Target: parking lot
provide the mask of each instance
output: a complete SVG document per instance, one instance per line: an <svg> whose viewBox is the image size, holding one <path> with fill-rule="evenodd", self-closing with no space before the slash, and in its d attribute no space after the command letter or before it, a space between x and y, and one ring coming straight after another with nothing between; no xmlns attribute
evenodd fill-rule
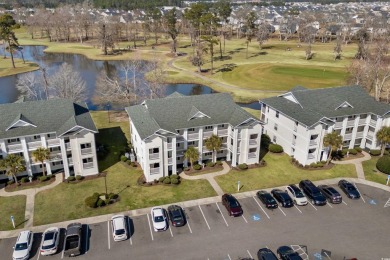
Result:
<svg viewBox="0 0 390 260"><path fill-rule="evenodd" d="M358 200L350 200L337 188L343 196L343 203L335 205L315 206L311 204L271 210L266 209L257 197L251 197L239 199L244 212L242 216L234 218L228 216L226 209L220 202L184 208L188 222L185 226L177 228L171 226L164 232L154 232L150 214L127 218L128 225L131 236L128 240L120 242L114 242L111 233L110 221L83 227L83 234L89 238L82 241L84 254L76 258L83 259L209 259L238 259L246 257L257 259L256 253L259 248L267 247L276 252L277 247L288 244L301 254L303 259L347 259L355 257L360 260L365 259L370 260L375 259L390 258L388 247L390 243L389 206L390 193L369 186L357 184L357 186L363 196ZM63 258L62 250L53 256L42 257L37 253L40 241L40 234L35 234L32 255L31 259L59 259ZM16 239L11 238L0 241L0 249L2 253L3 259L11 259L12 249Z"/></svg>

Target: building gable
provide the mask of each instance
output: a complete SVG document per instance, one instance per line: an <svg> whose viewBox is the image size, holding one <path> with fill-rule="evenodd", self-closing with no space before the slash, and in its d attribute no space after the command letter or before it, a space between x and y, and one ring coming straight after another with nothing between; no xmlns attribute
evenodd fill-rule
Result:
<svg viewBox="0 0 390 260"><path fill-rule="evenodd" d="M25 127L27 126L38 127L35 125L22 114L19 114L6 130L7 131L11 129L17 128L20 127Z"/></svg>

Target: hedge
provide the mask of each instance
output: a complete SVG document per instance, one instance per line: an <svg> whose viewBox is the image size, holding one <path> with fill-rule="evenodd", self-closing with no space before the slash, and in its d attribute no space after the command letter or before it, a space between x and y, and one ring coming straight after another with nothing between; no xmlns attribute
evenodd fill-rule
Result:
<svg viewBox="0 0 390 260"><path fill-rule="evenodd" d="M390 156L384 156L380 158L379 158L376 165L377 169L382 172L386 174L390 174Z"/></svg>
<svg viewBox="0 0 390 260"><path fill-rule="evenodd" d="M269 151L273 153L282 153L283 151L283 147L277 144L270 144L268 148Z"/></svg>
<svg viewBox="0 0 390 260"><path fill-rule="evenodd" d="M215 163L213 162L208 162L207 165L209 167L214 167L215 165Z"/></svg>
<svg viewBox="0 0 390 260"><path fill-rule="evenodd" d="M193 169L198 170L202 169L202 166L198 164L197 164L193 166Z"/></svg>
<svg viewBox="0 0 390 260"><path fill-rule="evenodd" d="M76 177L74 176L70 176L66 179L69 181L75 181L76 179Z"/></svg>
<svg viewBox="0 0 390 260"><path fill-rule="evenodd" d="M363 149L360 147L354 147L355 150L359 153L361 153Z"/></svg>
<svg viewBox="0 0 390 260"><path fill-rule="evenodd" d="M98 208L99 207L102 207L106 205L106 204L105 200L103 200L99 198L96 204Z"/></svg>
<svg viewBox="0 0 390 260"><path fill-rule="evenodd" d="M97 206L97 202L99 198L98 196L93 195L91 196L86 198L85 201L86 206L90 207L91 208L96 208Z"/></svg>
<svg viewBox="0 0 390 260"><path fill-rule="evenodd" d="M370 155L375 156L379 156L381 153L381 151L379 150L370 150Z"/></svg>
<svg viewBox="0 0 390 260"><path fill-rule="evenodd" d="M165 180L165 177L161 177L157 180L161 183Z"/></svg>
<svg viewBox="0 0 390 260"><path fill-rule="evenodd" d="M165 184L171 184L171 180L168 176L168 178L165 178L163 182Z"/></svg>
<svg viewBox="0 0 390 260"><path fill-rule="evenodd" d="M240 170L244 170L248 169L248 165L245 163L241 164L239 164L238 167Z"/></svg>
<svg viewBox="0 0 390 260"><path fill-rule="evenodd" d="M181 177L179 175L175 174L174 174L170 176L171 180L174 179L178 179Z"/></svg>
<svg viewBox="0 0 390 260"><path fill-rule="evenodd" d="M78 181L83 179L84 177L80 175L76 175L75 177L76 181L77 179Z"/></svg>
<svg viewBox="0 0 390 260"><path fill-rule="evenodd" d="M171 179L171 184L179 184L179 180L177 179L173 179L175 178Z"/></svg>
<svg viewBox="0 0 390 260"><path fill-rule="evenodd" d="M356 155L357 155L358 151L355 149L349 149L348 152L349 150L349 154Z"/></svg>
<svg viewBox="0 0 390 260"><path fill-rule="evenodd" d="M28 182L29 178L28 180L28 177L22 177L21 180L22 183L24 183Z"/></svg>
<svg viewBox="0 0 390 260"><path fill-rule="evenodd" d="M123 155L120 157L120 159L122 162L126 162L127 161L127 157Z"/></svg>
<svg viewBox="0 0 390 260"><path fill-rule="evenodd" d="M44 182L48 180L49 179L51 179L49 177L45 176L40 176L39 179L41 182Z"/></svg>

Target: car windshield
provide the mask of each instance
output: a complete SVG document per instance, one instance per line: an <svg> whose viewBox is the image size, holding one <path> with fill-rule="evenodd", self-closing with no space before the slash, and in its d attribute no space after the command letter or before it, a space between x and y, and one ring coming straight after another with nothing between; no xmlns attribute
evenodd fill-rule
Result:
<svg viewBox="0 0 390 260"><path fill-rule="evenodd" d="M347 190L351 191L355 191L356 190L354 186L350 185L348 185L347 188Z"/></svg>
<svg viewBox="0 0 390 260"><path fill-rule="evenodd" d="M154 218L155 222L163 222L164 220L163 216L155 216Z"/></svg>
<svg viewBox="0 0 390 260"><path fill-rule="evenodd" d="M123 229L117 229L119 230L115 230L115 235L121 235L125 234L125 230Z"/></svg>
<svg viewBox="0 0 390 260"><path fill-rule="evenodd" d="M268 202L271 203L275 203L275 201L273 197L269 194L268 193L265 197Z"/></svg>
<svg viewBox="0 0 390 260"><path fill-rule="evenodd" d="M15 245L15 250L17 251L22 250L26 250L28 248L28 244L26 243L19 243Z"/></svg>
<svg viewBox="0 0 390 260"><path fill-rule="evenodd" d="M179 216L177 216L172 219L175 221L180 221L183 219Z"/></svg>
<svg viewBox="0 0 390 260"><path fill-rule="evenodd" d="M315 192L314 194L313 192L313 197L322 197L322 193L320 192Z"/></svg>
<svg viewBox="0 0 390 260"><path fill-rule="evenodd" d="M303 198L304 196L302 192L300 191L296 191L295 195L296 193L296 198Z"/></svg>
<svg viewBox="0 0 390 260"><path fill-rule="evenodd" d="M54 244L50 244L46 245L44 245L43 244L42 249L50 249L54 247L56 245Z"/></svg>
<svg viewBox="0 0 390 260"><path fill-rule="evenodd" d="M49 233L45 233L43 241L44 239L44 241L49 240L53 240L54 236L54 232L47 232Z"/></svg>
<svg viewBox="0 0 390 260"><path fill-rule="evenodd" d="M238 207L239 206L237 201L234 199L232 198L230 198L228 199L230 207Z"/></svg>

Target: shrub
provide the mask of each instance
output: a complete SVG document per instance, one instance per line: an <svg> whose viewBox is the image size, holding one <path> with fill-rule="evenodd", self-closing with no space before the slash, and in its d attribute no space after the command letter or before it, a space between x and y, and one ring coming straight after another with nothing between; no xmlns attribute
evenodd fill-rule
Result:
<svg viewBox="0 0 390 260"><path fill-rule="evenodd" d="M327 162L328 161L321 161L321 164L325 165Z"/></svg>
<svg viewBox="0 0 390 260"><path fill-rule="evenodd" d="M263 158L260 162L261 167L262 166L266 166L267 164L265 160Z"/></svg>
<svg viewBox="0 0 390 260"><path fill-rule="evenodd" d="M41 182L44 182L48 180L49 179L51 179L49 177L45 176L40 176L39 179Z"/></svg>
<svg viewBox="0 0 390 260"><path fill-rule="evenodd" d="M103 200L99 198L96 204L98 208L99 207L102 207L106 205L105 200Z"/></svg>
<svg viewBox="0 0 390 260"><path fill-rule="evenodd" d="M91 196L98 198L100 195L100 194L96 192Z"/></svg>
<svg viewBox="0 0 390 260"><path fill-rule="evenodd" d="M221 166L223 164L222 161L216 161L216 163L215 164L219 166Z"/></svg>
<svg viewBox="0 0 390 260"><path fill-rule="evenodd" d="M171 181L173 179L179 179L180 178L179 175L175 174L171 175L170 177Z"/></svg>
<svg viewBox="0 0 390 260"><path fill-rule="evenodd" d="M96 208L97 206L98 197L97 197L93 195L91 196L86 198L85 201L86 206L90 207L91 208Z"/></svg>
<svg viewBox="0 0 390 260"><path fill-rule="evenodd" d="M157 184L159 182L158 179L154 179L153 182L153 183Z"/></svg>
<svg viewBox="0 0 390 260"><path fill-rule="evenodd" d="M348 149L345 148L341 150L341 156L343 157L347 154L348 150Z"/></svg>
<svg viewBox="0 0 390 260"><path fill-rule="evenodd" d="M80 175L76 175L75 178L75 179L79 181L83 179L84 177Z"/></svg>
<svg viewBox="0 0 390 260"><path fill-rule="evenodd" d="M7 185L10 185L14 183L14 182L13 178L11 181L10 179L7 183Z"/></svg>
<svg viewBox="0 0 390 260"><path fill-rule="evenodd" d="M325 162L318 162L317 165L319 167L325 167L323 166L327 163Z"/></svg>
<svg viewBox="0 0 390 260"><path fill-rule="evenodd" d="M277 144L270 144L268 148L270 152L275 153L282 153L283 151L283 147Z"/></svg>
<svg viewBox="0 0 390 260"><path fill-rule="evenodd" d="M269 145L271 144L271 138L266 134L262 134L261 137L261 146L266 148L270 146Z"/></svg>
<svg viewBox="0 0 390 260"><path fill-rule="evenodd" d="M384 156L380 158L379 158L376 164L377 169L382 172L386 174L390 174L390 156Z"/></svg>
<svg viewBox="0 0 390 260"><path fill-rule="evenodd" d="M305 170L306 169L309 169L310 167L310 165L304 165Z"/></svg>
<svg viewBox="0 0 390 260"><path fill-rule="evenodd" d="M76 180L75 176L70 176L66 179L69 181L75 181Z"/></svg>
<svg viewBox="0 0 390 260"><path fill-rule="evenodd" d="M122 162L126 162L127 161L127 157L123 155L120 157L120 159Z"/></svg>
<svg viewBox="0 0 390 260"><path fill-rule="evenodd" d="M298 166L301 168L303 168L303 164L299 163Z"/></svg>
<svg viewBox="0 0 390 260"><path fill-rule="evenodd" d="M384 153L384 155L389 155L390 153L388 150L385 150Z"/></svg>
<svg viewBox="0 0 390 260"><path fill-rule="evenodd" d="M126 162L128 165L132 165L132 164L131 160L127 160Z"/></svg>
<svg viewBox="0 0 390 260"><path fill-rule="evenodd" d="M197 164L192 167L196 170L201 170L202 168L202 166L198 164Z"/></svg>
<svg viewBox="0 0 390 260"><path fill-rule="evenodd" d="M28 177L23 177L22 179L21 177L21 182L24 183L28 182Z"/></svg>
<svg viewBox="0 0 390 260"><path fill-rule="evenodd" d="M317 164L314 162L310 164L311 169L312 168L316 168Z"/></svg>
<svg viewBox="0 0 390 260"><path fill-rule="evenodd" d="M165 180L165 177L161 177L157 180L161 183Z"/></svg>
<svg viewBox="0 0 390 260"><path fill-rule="evenodd" d="M293 156L291 159L292 164L293 163L297 162L296 161L296 160Z"/></svg>
<svg viewBox="0 0 390 260"><path fill-rule="evenodd" d="M135 162L131 162L131 166L133 167L137 167L137 164Z"/></svg>
<svg viewBox="0 0 390 260"><path fill-rule="evenodd" d="M349 149L348 152L349 150L349 154L356 155L357 155L358 151L355 149Z"/></svg>
<svg viewBox="0 0 390 260"><path fill-rule="evenodd" d="M248 165L245 163L241 164L239 164L238 167L240 170L244 170L248 169Z"/></svg>
<svg viewBox="0 0 390 260"><path fill-rule="evenodd" d="M116 200L120 197L119 196L118 194L110 193L108 198L111 200Z"/></svg>
<svg viewBox="0 0 390 260"><path fill-rule="evenodd" d="M165 178L163 182L165 184L171 184L171 179L169 178Z"/></svg>
<svg viewBox="0 0 390 260"><path fill-rule="evenodd" d="M184 170L185 171L189 171L191 169L189 167L185 167Z"/></svg>
<svg viewBox="0 0 390 260"><path fill-rule="evenodd" d="M208 162L207 165L209 167L214 167L215 165L216 164L212 162Z"/></svg>
<svg viewBox="0 0 390 260"><path fill-rule="evenodd" d="M360 147L355 147L354 149L359 153L363 152L362 151L362 148Z"/></svg>
<svg viewBox="0 0 390 260"><path fill-rule="evenodd" d="M372 149L374 150L370 150L370 155L374 156L378 156L382 153L381 152L380 150L376 150Z"/></svg>
<svg viewBox="0 0 390 260"><path fill-rule="evenodd" d="M171 183L174 184L179 184L179 179L171 179Z"/></svg>

